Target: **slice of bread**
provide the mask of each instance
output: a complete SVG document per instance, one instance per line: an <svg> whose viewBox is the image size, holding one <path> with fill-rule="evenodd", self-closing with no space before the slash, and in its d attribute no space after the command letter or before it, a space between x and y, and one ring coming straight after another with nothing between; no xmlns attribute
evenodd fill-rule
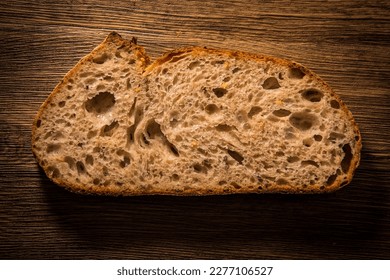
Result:
<svg viewBox="0 0 390 280"><path fill-rule="evenodd" d="M116 33L111 33L104 42L76 65L57 86L40 109L34 122L32 140L33 153L49 178L58 184L77 192L114 195L142 195L147 194L198 195L240 193L317 193L333 191L350 182L360 159L361 137L351 113L337 95L315 74L300 64L282 59L239 52L194 47L175 50L164 55L151 64L143 49L133 41L126 41Z"/></svg>

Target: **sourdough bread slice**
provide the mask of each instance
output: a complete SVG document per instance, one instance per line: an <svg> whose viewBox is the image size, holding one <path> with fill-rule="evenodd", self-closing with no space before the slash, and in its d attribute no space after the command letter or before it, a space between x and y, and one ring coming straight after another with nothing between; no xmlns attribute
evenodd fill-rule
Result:
<svg viewBox="0 0 390 280"><path fill-rule="evenodd" d="M314 73L297 63L272 57L237 52L196 47L180 49L167 53L150 65L142 48L112 32L107 39L68 73L42 106L34 122L32 141L34 154L48 176L56 183L77 192L117 195L165 194L178 195L193 195L278 192L289 193L316 193L333 191L350 182L360 159L361 141L360 134L351 113L337 95Z"/></svg>

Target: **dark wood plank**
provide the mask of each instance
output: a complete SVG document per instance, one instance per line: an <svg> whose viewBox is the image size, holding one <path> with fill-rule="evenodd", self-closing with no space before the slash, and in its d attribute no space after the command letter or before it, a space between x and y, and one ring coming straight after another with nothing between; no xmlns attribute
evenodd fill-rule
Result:
<svg viewBox="0 0 390 280"><path fill-rule="evenodd" d="M81 259L196 258L351 259L388 259L390 255L390 178L390 122L389 118L390 94L390 4L386 1L293 1L204 1L57 1L54 5L48 1L26 1L16 0L0 4L0 149L0 259L19 259ZM36 164L30 149L31 124L36 111L54 87L81 57L89 53L112 29L127 37L136 36L152 58L157 58L163 52L180 46L197 45L257 52L292 59L304 64L322 76L341 97L352 111L361 129L363 140L362 162L351 185L333 194L310 196L270 195L241 195L206 197L134 197L122 198L83 196L70 193L50 182Z"/></svg>

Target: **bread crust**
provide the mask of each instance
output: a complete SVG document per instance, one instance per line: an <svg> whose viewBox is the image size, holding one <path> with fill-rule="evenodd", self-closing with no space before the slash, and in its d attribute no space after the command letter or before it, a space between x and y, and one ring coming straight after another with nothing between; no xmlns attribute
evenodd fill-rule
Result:
<svg viewBox="0 0 390 280"><path fill-rule="evenodd" d="M164 186L157 188L153 188L144 192L132 190L128 188L123 192L118 186L112 185L101 187L91 185L73 184L63 181L59 178L53 178L50 174L47 169L43 168L48 177L57 184L64 187L73 192L87 194L110 195L115 196L122 195L126 196L145 195L189 195L193 196L204 195L217 195L247 193L302 193L307 194L332 192L337 190L351 182L355 171L359 164L360 160L360 153L362 146L362 142L359 129L351 113L345 104L337 94L316 74L301 64L288 60L265 55L255 54L237 51L212 49L204 47L186 47L171 51L166 53L149 65L150 61L143 48L137 45L135 38L131 41L124 40L118 33L112 31L106 39L89 54L80 60L73 69L68 72L60 83L55 88L48 98L40 108L34 120L33 124L32 133L33 139L41 117L42 113L54 97L67 82L72 75L76 72L88 61L92 60L96 53L103 49L107 48L108 44L113 44L126 47L135 52L140 62L140 69L146 79L151 74L159 67L168 62L174 57L185 55L200 56L205 56L211 54L216 54L227 57L258 62L264 62L271 61L276 64L297 68L305 74L321 83L322 85L331 96L339 102L340 108L346 115L350 124L352 125L355 136L355 150L348 170L346 174L347 181L338 176L332 184L323 189L318 185L308 186L304 191L301 189L293 189L288 185L278 185L275 182L268 187L263 189L253 188L230 189L226 191L221 191L215 186L209 186L201 190L185 190L179 193L174 190ZM40 161L34 148L33 152L38 162Z"/></svg>

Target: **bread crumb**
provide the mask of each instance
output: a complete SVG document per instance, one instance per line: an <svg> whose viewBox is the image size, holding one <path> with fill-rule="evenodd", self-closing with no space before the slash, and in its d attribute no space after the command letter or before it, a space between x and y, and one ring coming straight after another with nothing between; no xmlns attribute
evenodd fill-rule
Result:
<svg viewBox="0 0 390 280"><path fill-rule="evenodd" d="M275 100L275 104L278 105L283 105L284 103L282 100L278 99L279 100Z"/></svg>
<svg viewBox="0 0 390 280"><path fill-rule="evenodd" d="M199 142L197 141L192 141L192 143L191 144L193 148L195 148L199 146Z"/></svg>

